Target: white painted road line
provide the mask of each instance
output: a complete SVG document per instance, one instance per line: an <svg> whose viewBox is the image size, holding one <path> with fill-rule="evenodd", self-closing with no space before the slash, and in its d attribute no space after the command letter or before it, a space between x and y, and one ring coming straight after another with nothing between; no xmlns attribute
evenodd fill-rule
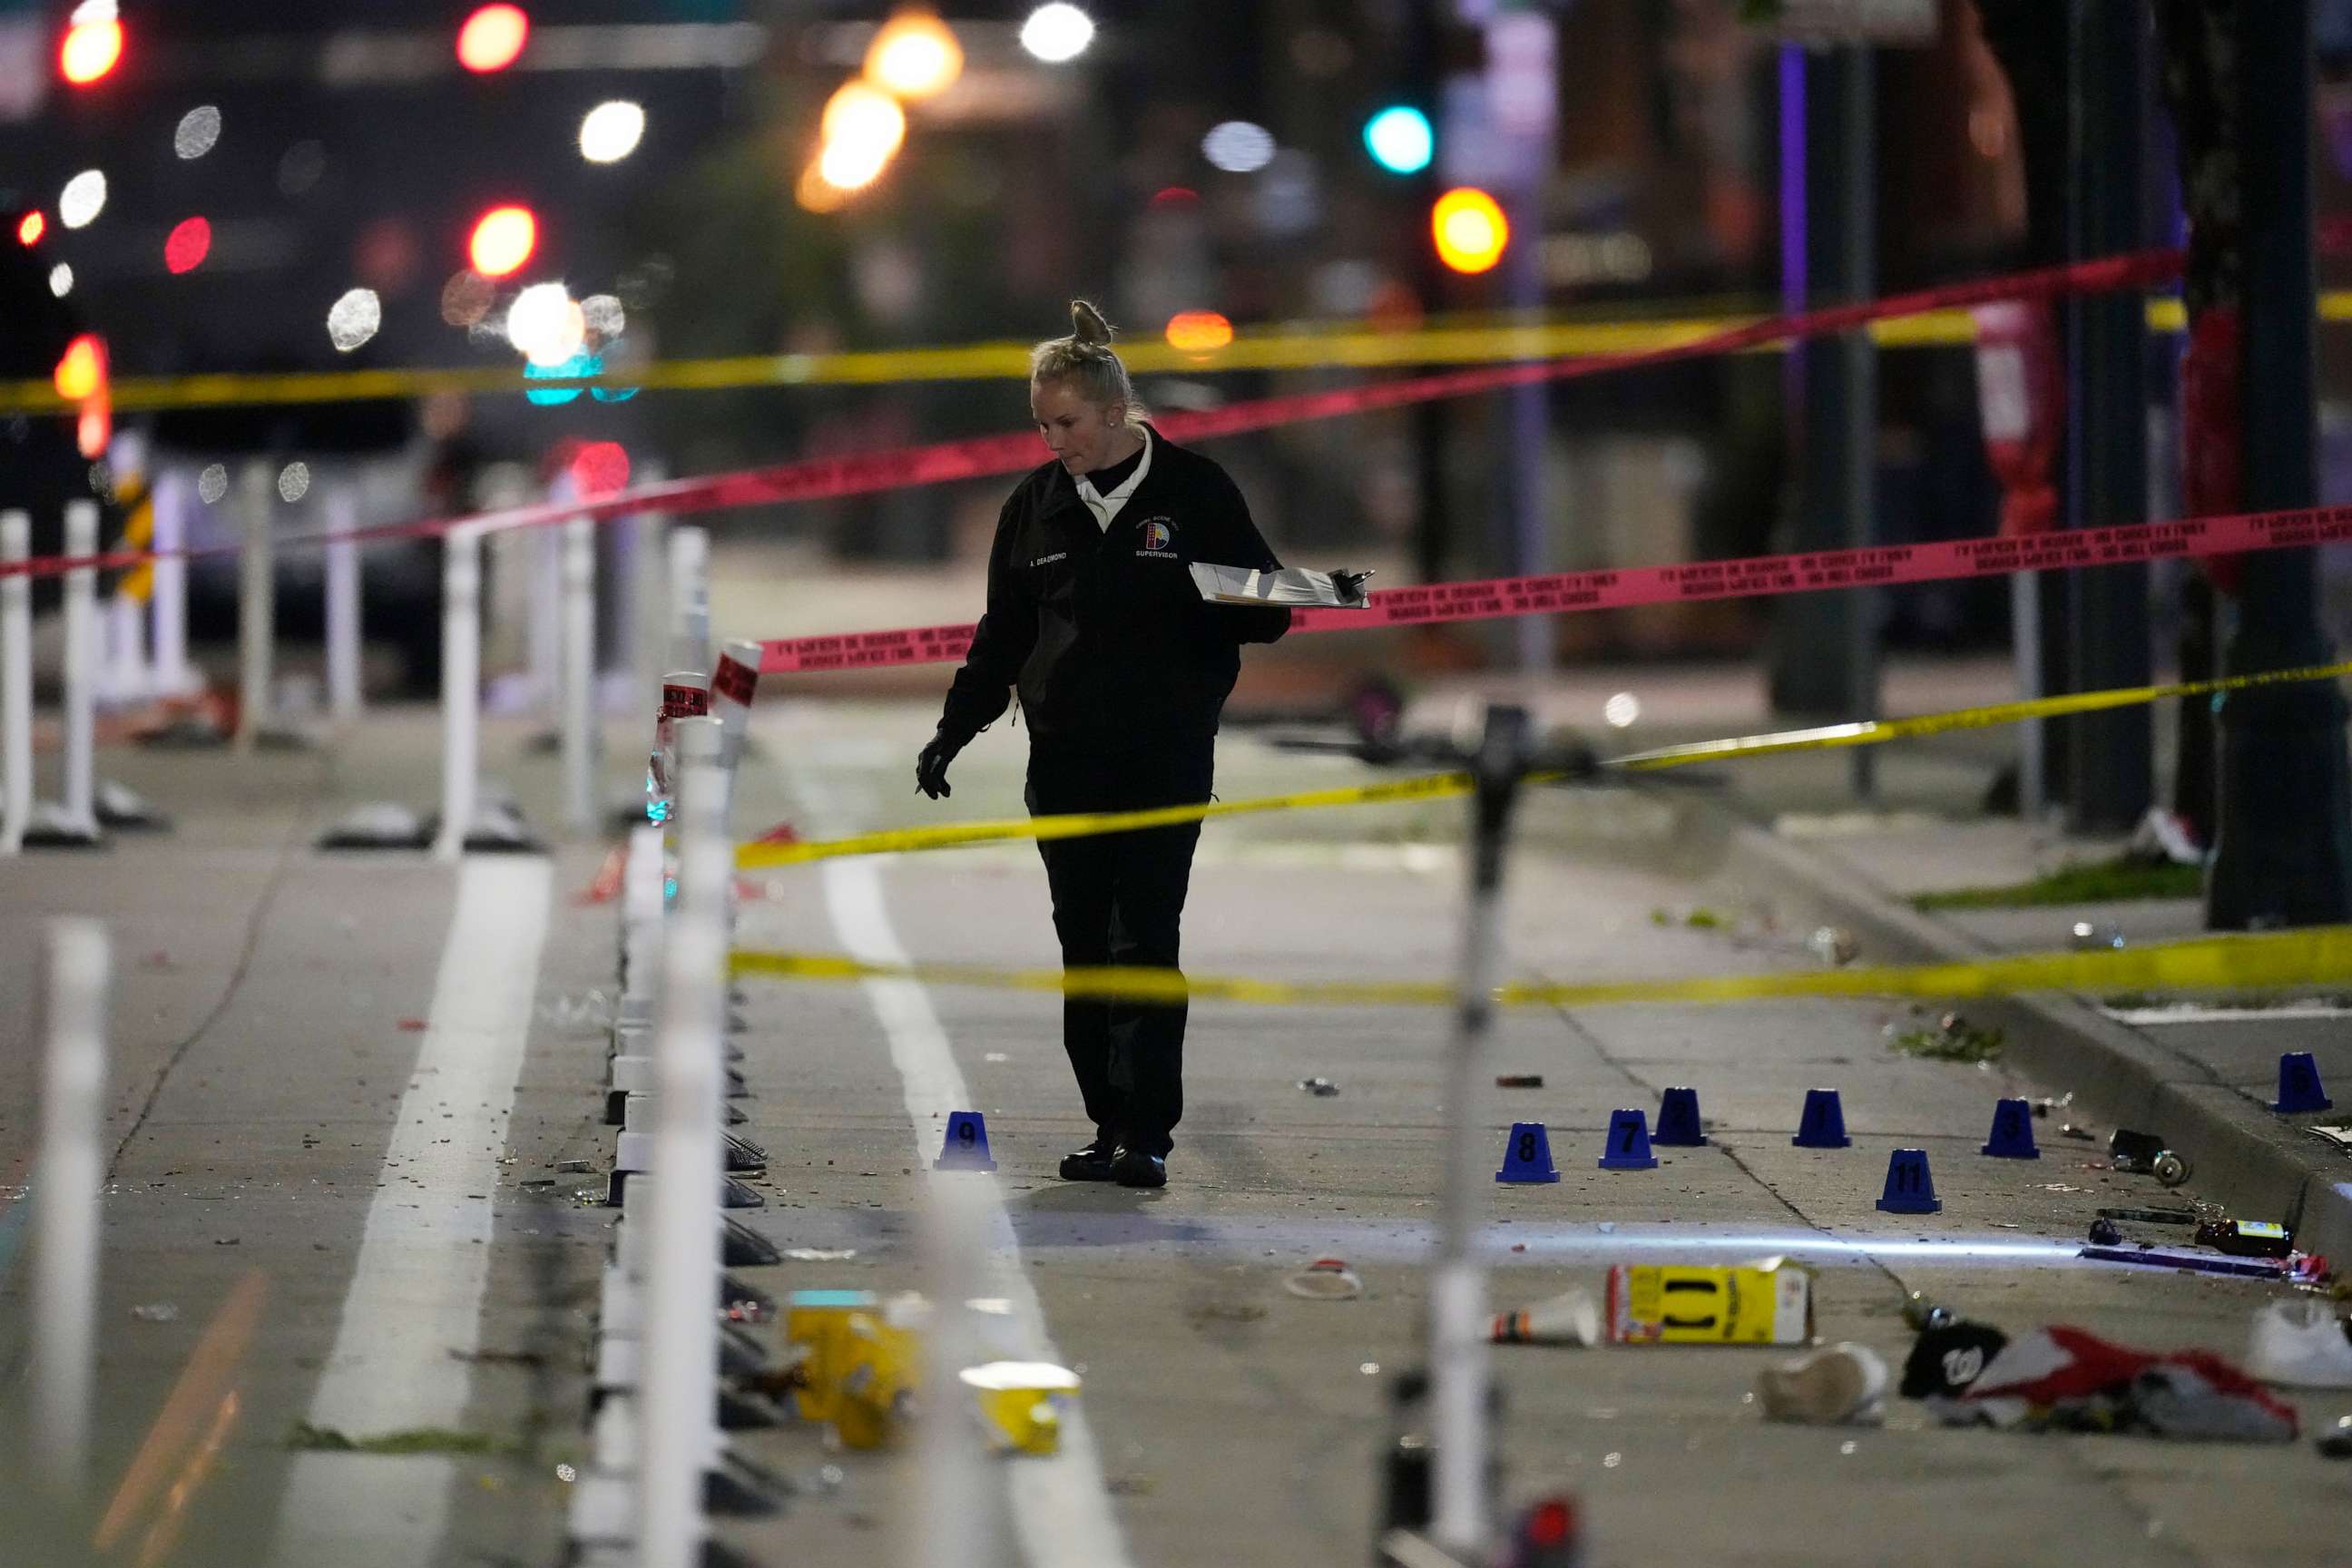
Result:
<svg viewBox="0 0 2352 1568"><path fill-rule="evenodd" d="M459 864L456 905L416 1063L398 1112L334 1342L307 1415L310 1424L358 1436L460 1425L471 1394L471 1362L489 1268L496 1185L529 1029L550 910L552 868L542 857L474 857ZM276 1562L308 1568L319 1563L364 1563L371 1568L422 1568L439 1560L454 1460L305 1452L294 1463L280 1511Z"/></svg>
<svg viewBox="0 0 2352 1568"><path fill-rule="evenodd" d="M1059 1452L1003 1466L1011 1510L1024 1559L1034 1568L1129 1568L1131 1560L1107 1492L1098 1453L1080 1401L1064 1420ZM884 1029L899 1076L919 1168L927 1170L944 1112L972 1108L969 1091L924 984L908 980L867 980L862 988ZM828 914L843 950L870 963L905 963L908 957L889 919L877 858L825 860L821 868ZM1022 1266L1019 1247L993 1175L961 1174L945 1179L985 1184L990 1292L1011 1301L1033 1348L1031 1358L1061 1364L1035 1291ZM786 773L816 832L828 837L845 830L824 780L807 766L788 760ZM789 760L803 753L790 743L779 748Z"/></svg>

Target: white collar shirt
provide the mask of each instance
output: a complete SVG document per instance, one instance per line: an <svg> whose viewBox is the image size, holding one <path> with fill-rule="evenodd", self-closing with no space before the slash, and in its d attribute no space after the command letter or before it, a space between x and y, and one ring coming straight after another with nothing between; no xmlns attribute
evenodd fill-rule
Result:
<svg viewBox="0 0 2352 1568"><path fill-rule="evenodd" d="M1108 494L1098 494L1087 478L1083 475L1076 477L1076 493L1105 533L1150 470L1154 443L1150 428L1142 430L1143 443L1141 457L1133 472Z"/></svg>

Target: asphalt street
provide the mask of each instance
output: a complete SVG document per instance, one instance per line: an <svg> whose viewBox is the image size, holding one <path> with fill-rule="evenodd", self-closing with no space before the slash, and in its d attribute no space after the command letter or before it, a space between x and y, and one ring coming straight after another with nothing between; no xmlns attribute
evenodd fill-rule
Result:
<svg viewBox="0 0 2352 1568"><path fill-rule="evenodd" d="M587 1452L584 1372L610 1211L594 1205L612 1140L595 1114L618 910L581 901L604 846L441 868L411 857L320 856L310 835L353 799L430 797L430 717L385 714L333 753L236 757L108 753L101 766L177 809L174 834L0 870L0 1139L7 1271L0 1280L0 1519L12 1562L451 1563L558 1562L568 1472ZM990 1517L961 1522L961 1561L1272 1564L1360 1556L1370 1539L1390 1378L1414 1363L1443 1153L1442 1012L1195 1005L1171 1186L1157 1194L1060 1184L1054 1164L1086 1136L1049 996L885 982L746 986L747 1134L771 1153L764 1207L740 1215L785 1247L842 1253L755 1273L761 1289L922 1287L924 1194L945 1179L987 1189L992 1279L1028 1350L1081 1372L1084 1419L1055 1458L1005 1460ZM1482 1106L1498 1160L1507 1121L1546 1122L1561 1182L1492 1191L1495 1307L1599 1283L1610 1263L1796 1255L1817 1268L1818 1331L1903 1356L1902 1299L1915 1289L2011 1331L2068 1321L2132 1343L2242 1352L2249 1315L2275 1288L2083 1263L2073 1251L2097 1206L2160 1193L2047 1133L2036 1163L1979 1157L1995 1098L2056 1088L1887 1049L1908 1009L1862 1001L1514 1011L1501 1019L1496 1070L1543 1076ZM2287 1563L2336 1562L2352 1521L2343 1474L2304 1444L2272 1447L1941 1430L1898 1400L1877 1427L1769 1426L1751 1398L1761 1350L1501 1348L1507 1494L1575 1493L1597 1562ZM1508 880L1507 973L1527 980L1667 977L1816 965L1789 890L1726 876L1720 820L1689 794L1609 790L1531 796ZM109 918L117 960L96 1436L82 1503L60 1507L30 1486L25 1227L37 1067L38 921L66 911ZM1282 978L1444 978L1457 958L1460 802L1223 822L1204 837L1186 927L1188 969ZM740 944L1034 967L1054 956L1035 852L1016 845L764 873L740 908ZM782 690L763 704L737 796L740 837L787 821L803 835L1018 812L1024 735L1000 726L958 761L951 802L921 802L909 778L929 705L825 701ZM782 1514L721 1524L726 1542L762 1563L900 1562L923 1531L907 1458L838 1451L795 1425L735 1438L794 1489ZM1713 1140L1639 1173L1593 1168L1611 1110L1696 1087ZM1282 752L1238 731L1221 746L1219 793L1234 797L1365 777L1355 763ZM1899 1218L1873 1208L1893 1148L1927 1150L1943 1212ZM1000 1167L992 1178L932 1174L946 1113L982 1110ZM1790 1146L1805 1089L1839 1087L1854 1146L1824 1152ZM489 765L548 824L554 765L497 731ZM1299 1300L1283 1278L1328 1255L1362 1275L1359 1300ZM320 1451L335 1436L406 1439L409 1454ZM2296 1400L2313 1427L2352 1400ZM610 773L618 792L635 737L616 734Z"/></svg>

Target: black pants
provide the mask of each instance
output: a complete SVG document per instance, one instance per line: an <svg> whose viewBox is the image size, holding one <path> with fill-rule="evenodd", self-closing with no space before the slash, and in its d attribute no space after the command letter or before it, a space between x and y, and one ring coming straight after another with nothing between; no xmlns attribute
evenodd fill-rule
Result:
<svg viewBox="0 0 2352 1568"><path fill-rule="evenodd" d="M1181 921L1200 826L1189 825L1040 843L1065 966L1178 966ZM1173 1147L1171 1134L1182 1112L1181 1062L1187 1005L1070 998L1064 1003L1064 1040L1087 1110L1100 1136L1162 1157ZM1139 753L1033 742L1026 799L1033 815L1127 810L1205 801L1211 795L1214 742L1203 741L1177 750Z"/></svg>

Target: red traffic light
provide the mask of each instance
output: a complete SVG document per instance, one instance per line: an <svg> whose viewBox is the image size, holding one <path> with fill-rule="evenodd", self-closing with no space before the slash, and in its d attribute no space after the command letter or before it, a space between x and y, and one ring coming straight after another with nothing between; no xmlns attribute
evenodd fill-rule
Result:
<svg viewBox="0 0 2352 1568"><path fill-rule="evenodd" d="M525 47L530 29L529 16L518 6L510 4L493 4L474 11L462 26L456 45L458 60L467 69L478 73L497 72L513 64Z"/></svg>

